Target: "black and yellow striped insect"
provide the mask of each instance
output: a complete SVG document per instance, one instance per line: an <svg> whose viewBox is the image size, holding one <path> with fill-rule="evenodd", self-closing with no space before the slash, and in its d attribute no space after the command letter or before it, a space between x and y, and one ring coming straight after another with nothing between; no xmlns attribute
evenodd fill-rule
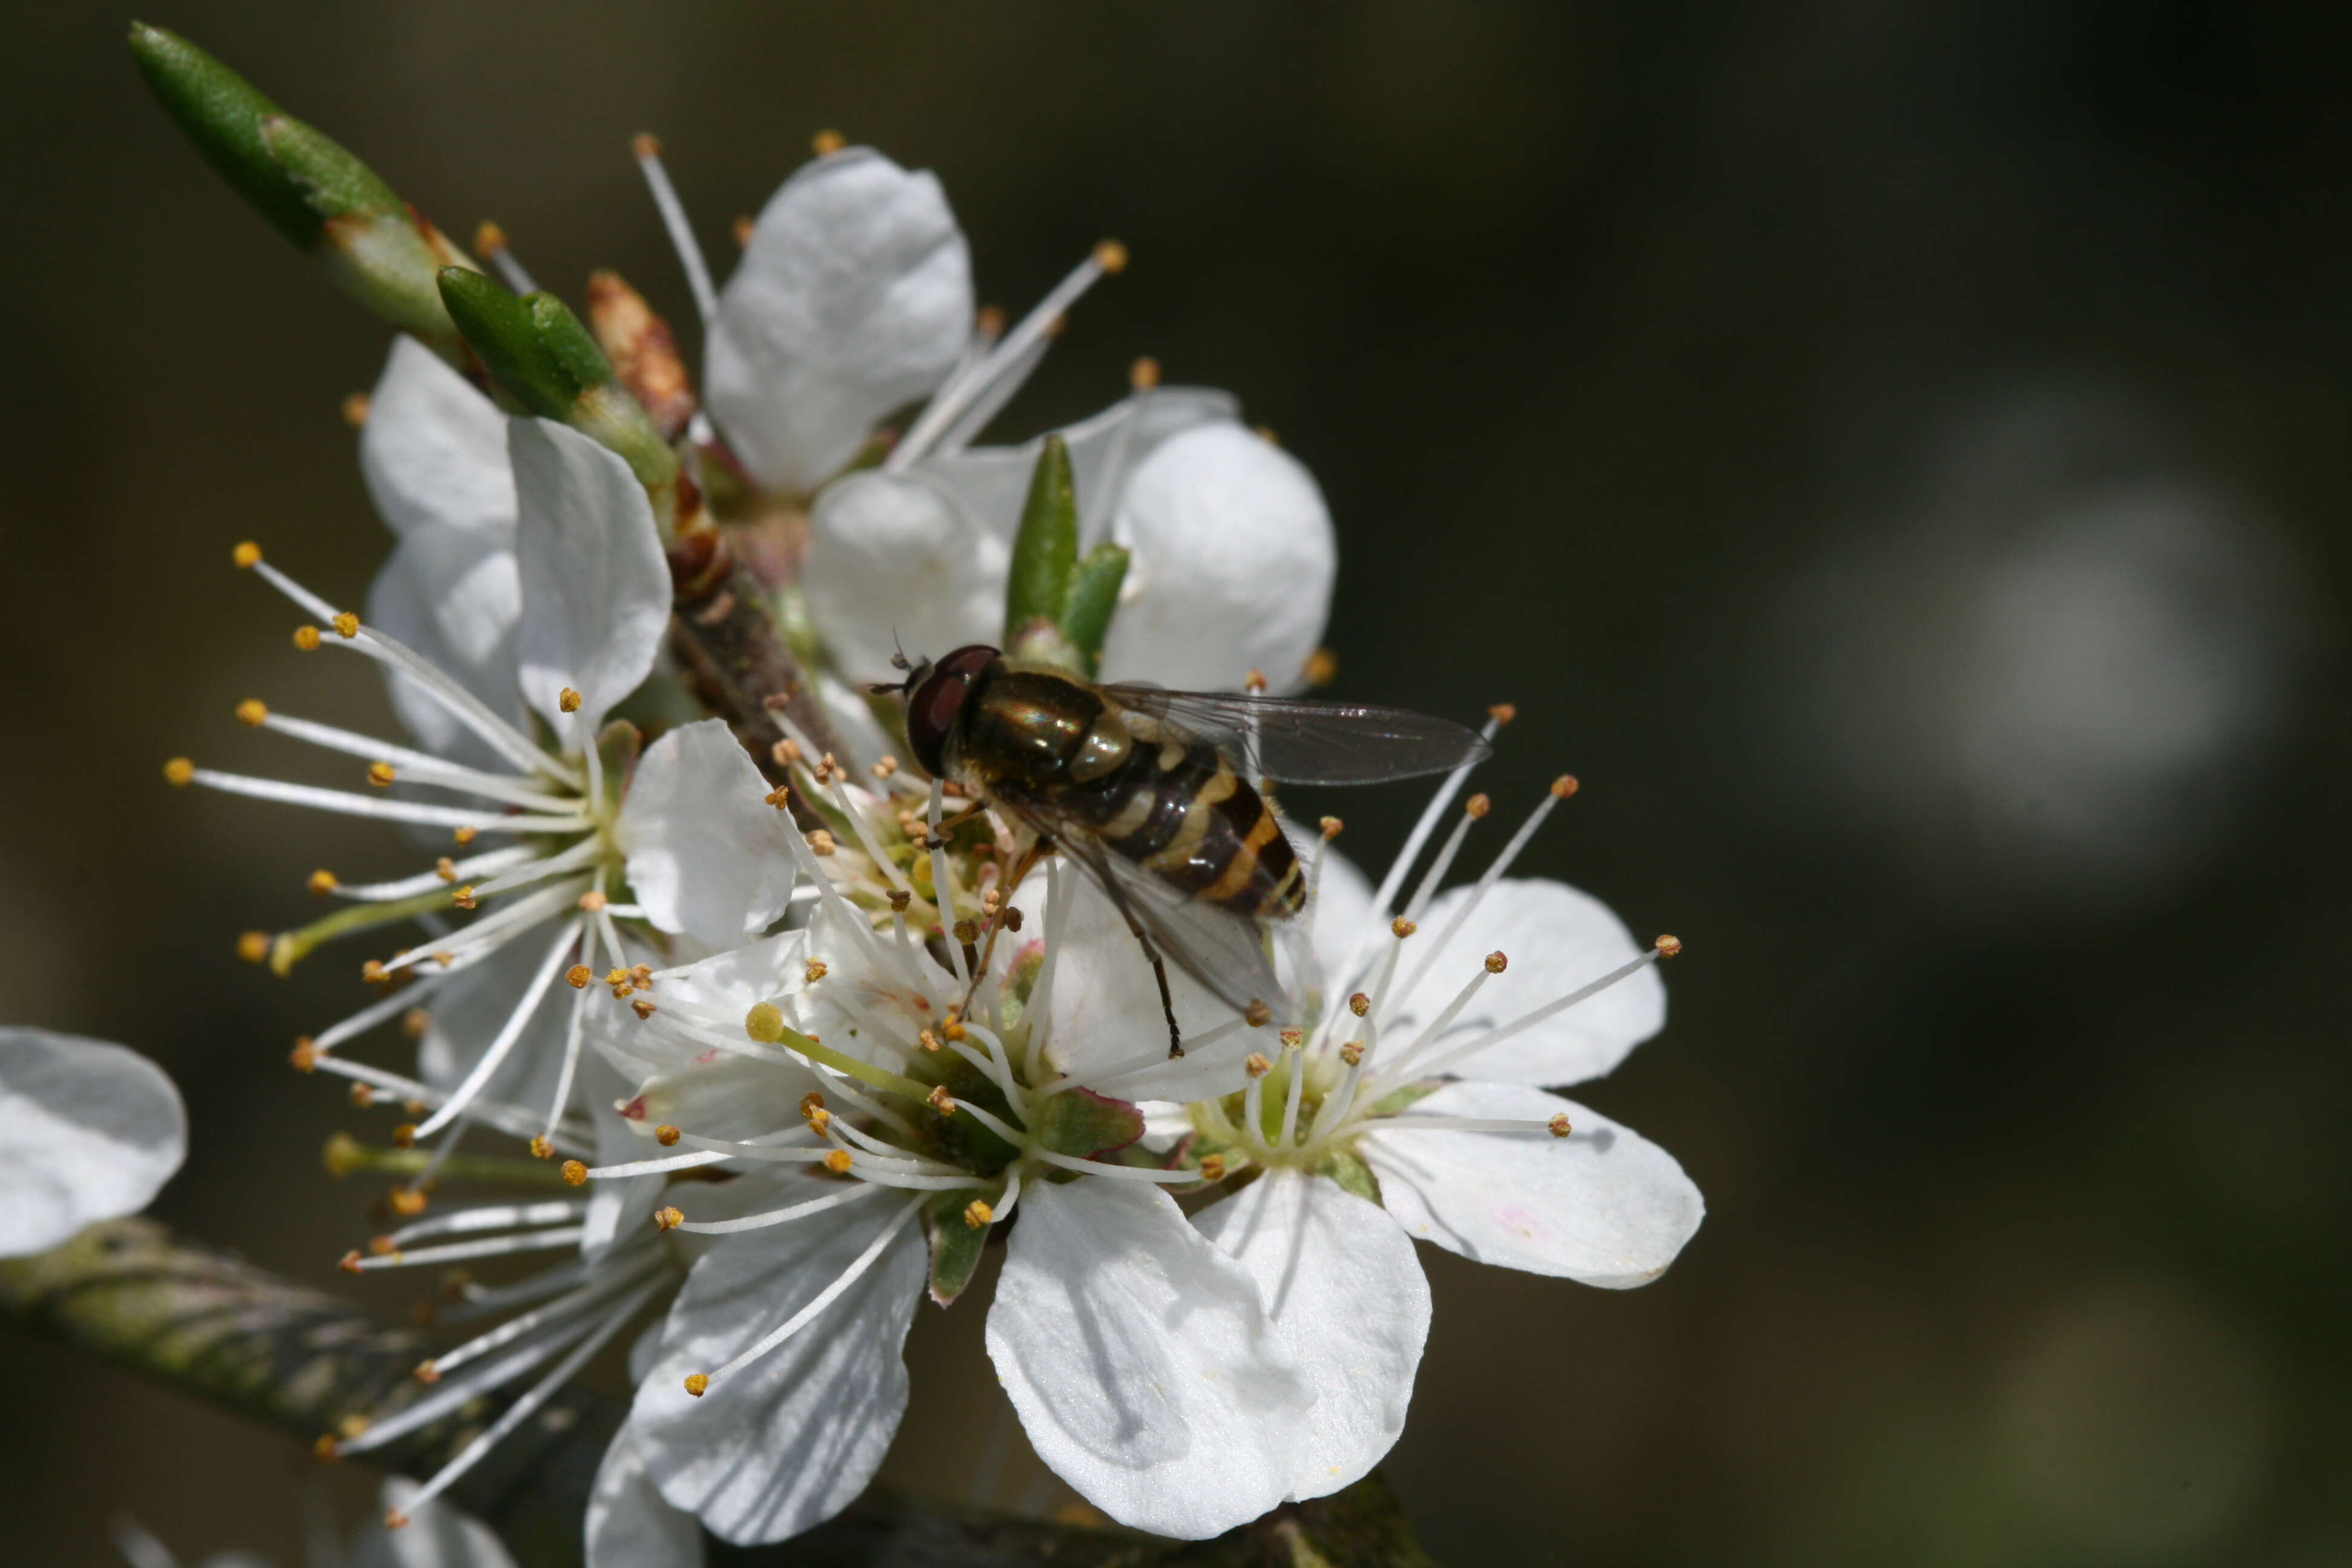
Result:
<svg viewBox="0 0 2352 1568"><path fill-rule="evenodd" d="M972 645L910 667L905 683L877 689L906 696L908 748L923 769L1002 812L1091 873L1135 935L1154 969L1175 1055L1181 1046L1162 955L1241 1011L1284 1005L1265 936L1267 923L1296 917L1307 900L1303 869L1257 780L1322 784L1378 783L1449 770L1484 756L1487 742L1465 727L1402 710L1090 682L1056 667L1009 658L993 647Z"/></svg>

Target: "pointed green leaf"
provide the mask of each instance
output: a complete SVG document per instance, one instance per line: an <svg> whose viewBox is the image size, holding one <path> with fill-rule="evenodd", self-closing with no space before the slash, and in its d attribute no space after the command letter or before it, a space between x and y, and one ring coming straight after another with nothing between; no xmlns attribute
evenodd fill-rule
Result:
<svg viewBox="0 0 2352 1568"><path fill-rule="evenodd" d="M1130 552L1123 546L1105 542L1087 553L1074 570L1068 593L1058 622L1062 637L1077 658L1080 671L1090 679L1098 673L1102 651L1118 604L1119 591L1129 563Z"/></svg>
<svg viewBox="0 0 2352 1568"><path fill-rule="evenodd" d="M1135 1142L1144 1132L1144 1119L1132 1103L1107 1097L1084 1089L1072 1089L1046 1099L1031 1125L1039 1144L1055 1152L1086 1159L1111 1152Z"/></svg>
<svg viewBox="0 0 2352 1568"><path fill-rule="evenodd" d="M1078 523L1073 476L1066 445L1058 435L1048 435L1042 445L1014 543L1008 581L1004 647L1016 650L1037 631L1053 635L1061 616L1076 559Z"/></svg>

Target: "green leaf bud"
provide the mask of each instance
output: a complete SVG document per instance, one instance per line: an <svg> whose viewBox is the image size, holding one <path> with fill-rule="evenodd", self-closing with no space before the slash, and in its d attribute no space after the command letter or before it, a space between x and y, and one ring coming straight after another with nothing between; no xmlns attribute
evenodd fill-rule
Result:
<svg viewBox="0 0 2352 1568"><path fill-rule="evenodd" d="M1042 445L1013 549L1008 583L1003 646L1012 650L1042 639L1058 640L1058 626L1070 587L1077 552L1078 520L1073 476L1066 445L1060 436L1048 435Z"/></svg>
<svg viewBox="0 0 2352 1568"><path fill-rule="evenodd" d="M1129 549L1108 542L1096 546L1075 567L1058 624L1060 635L1076 658L1080 671L1090 679L1098 674L1103 647L1118 605L1119 591L1131 559Z"/></svg>

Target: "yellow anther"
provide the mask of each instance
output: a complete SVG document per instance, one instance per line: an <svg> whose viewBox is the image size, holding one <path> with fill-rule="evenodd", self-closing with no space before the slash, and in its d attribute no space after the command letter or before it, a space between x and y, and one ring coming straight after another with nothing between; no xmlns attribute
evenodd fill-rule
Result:
<svg viewBox="0 0 2352 1568"><path fill-rule="evenodd" d="M472 885L468 884L455 890L451 897L452 905L457 909L469 910L478 907L478 900L475 894Z"/></svg>
<svg viewBox="0 0 2352 1568"><path fill-rule="evenodd" d="M271 950L272 939L268 933L257 931L249 931L240 934L236 943L236 955L246 963L257 964L266 961Z"/></svg>
<svg viewBox="0 0 2352 1568"><path fill-rule="evenodd" d="M1573 796L1580 787L1579 782L1573 774L1563 774L1555 779L1549 787L1553 796L1563 800Z"/></svg>
<svg viewBox="0 0 2352 1568"><path fill-rule="evenodd" d="M832 1119L832 1112L820 1106L813 1109L804 1109L803 1113L806 1125L811 1131L821 1136L825 1133Z"/></svg>
<svg viewBox="0 0 2352 1568"><path fill-rule="evenodd" d="M940 1033L944 1039L952 1042L961 1042L966 1038L968 1032L963 1025L953 1017L950 1017L941 1025Z"/></svg>
<svg viewBox="0 0 2352 1568"><path fill-rule="evenodd" d="M1302 677L1307 684L1314 687L1327 686L1337 677L1339 663L1335 653L1328 647L1318 647L1308 658L1302 669Z"/></svg>
<svg viewBox="0 0 2352 1568"><path fill-rule="evenodd" d="M1492 705L1487 710L1490 719L1499 726L1507 726L1515 720L1517 711L1515 705L1507 702Z"/></svg>
<svg viewBox="0 0 2352 1568"><path fill-rule="evenodd" d="M542 1160L551 1158L553 1153L553 1144L545 1135L535 1135L530 1142L528 1147L532 1157Z"/></svg>
<svg viewBox="0 0 2352 1568"><path fill-rule="evenodd" d="M394 1213L404 1217L412 1217L423 1212L427 1205L428 1199L425 1192L420 1188L409 1186L394 1187L387 1195L387 1201Z"/></svg>
<svg viewBox="0 0 2352 1568"><path fill-rule="evenodd" d="M1252 1052L1244 1060L1244 1065L1247 1076L1253 1079L1263 1079L1271 1069L1273 1064L1269 1058L1262 1053Z"/></svg>
<svg viewBox="0 0 2352 1568"><path fill-rule="evenodd" d="M1000 922L1005 929L1014 932L1019 932L1026 922L1024 911L1016 905L1003 910Z"/></svg>
<svg viewBox="0 0 2352 1568"><path fill-rule="evenodd" d="M1266 445L1277 447L1281 445L1277 432L1269 426L1261 424L1254 426L1254 434Z"/></svg>
<svg viewBox="0 0 2352 1568"><path fill-rule="evenodd" d="M232 554L234 564L240 569L249 569L263 560L263 552L260 546L255 542L248 541L240 542L234 547Z"/></svg>
<svg viewBox="0 0 2352 1568"><path fill-rule="evenodd" d="M820 857L829 857L836 853L836 844L831 833L824 829L815 829L807 834L806 841L812 852Z"/></svg>
<svg viewBox="0 0 2352 1568"><path fill-rule="evenodd" d="M1243 1016L1246 1025L1254 1028L1262 1027L1270 1020L1272 1014L1270 1006L1261 1000L1254 999L1244 1008Z"/></svg>
<svg viewBox="0 0 2352 1568"><path fill-rule="evenodd" d="M1474 819L1480 819L1489 814L1492 805L1490 797L1483 793L1473 795L1465 803L1465 815Z"/></svg>
<svg viewBox="0 0 2352 1568"><path fill-rule="evenodd" d="M684 1386L688 1394L699 1398L705 1394L709 1384L710 1380L708 1374L695 1373L684 1378Z"/></svg>
<svg viewBox="0 0 2352 1568"><path fill-rule="evenodd" d="M323 868L314 871L306 880L306 886L312 894L322 897L333 892L339 885L338 879L330 871Z"/></svg>
<svg viewBox="0 0 2352 1568"><path fill-rule="evenodd" d="M617 967L609 971L604 977L604 983L609 985L618 986L626 983L628 977L626 972Z"/></svg>
<svg viewBox="0 0 2352 1568"><path fill-rule="evenodd" d="M339 636L348 640L355 637L361 625L360 618L352 612L346 611L336 614L331 624Z"/></svg>
<svg viewBox="0 0 2352 1568"><path fill-rule="evenodd" d="M1570 1135L1571 1129L1569 1117L1564 1113L1557 1113L1549 1119L1547 1124L1549 1131L1556 1138L1566 1138Z"/></svg>
<svg viewBox="0 0 2352 1568"><path fill-rule="evenodd" d="M453 835L454 842L460 847L469 845L478 834L478 828L469 826L457 828Z"/></svg>
<svg viewBox="0 0 2352 1568"><path fill-rule="evenodd" d="M372 399L367 393L355 391L346 395L339 405L341 417L351 429L359 430L364 427L372 412Z"/></svg>
<svg viewBox="0 0 2352 1568"><path fill-rule="evenodd" d="M814 133L812 138L812 149L816 156L828 156L843 150L846 143L845 136L837 131L830 129L823 129Z"/></svg>
<svg viewBox="0 0 2352 1568"><path fill-rule="evenodd" d="M651 990L654 984L653 973L648 964L640 963L632 967L629 973L629 977L639 989Z"/></svg>
<svg viewBox="0 0 2352 1568"><path fill-rule="evenodd" d="M956 1103L944 1086L935 1086L927 1097L927 1103L941 1115L952 1115L956 1109Z"/></svg>
<svg viewBox="0 0 2352 1568"><path fill-rule="evenodd" d="M605 909L609 902L607 896L599 890L592 889L582 894L577 900L577 907L584 912L596 913Z"/></svg>
<svg viewBox="0 0 2352 1568"><path fill-rule="evenodd" d="M404 1149L414 1147L417 1130L415 1123L402 1123L392 1130L390 1136L394 1146Z"/></svg>
<svg viewBox="0 0 2352 1568"><path fill-rule="evenodd" d="M1487 954L1484 962L1486 971L1490 973L1500 973L1505 972L1507 967L1508 961L1506 954L1499 949Z"/></svg>
<svg viewBox="0 0 2352 1568"><path fill-rule="evenodd" d="M300 651L314 651L320 646L321 635L318 627L307 624L297 627L292 636L293 645Z"/></svg>
<svg viewBox="0 0 2352 1568"><path fill-rule="evenodd" d="M421 1038L425 1033L430 1024L430 1016L424 1008L410 1008L402 1016L401 1026L404 1036L413 1040Z"/></svg>
<svg viewBox="0 0 2352 1568"><path fill-rule="evenodd" d="M782 1039L785 1031L785 1020L782 1010L772 1004L764 1002L754 1005L747 1013L744 1022L745 1032L751 1040L773 1045Z"/></svg>
<svg viewBox="0 0 2352 1568"><path fill-rule="evenodd" d="M268 716L268 710L263 702L256 699L247 699L237 703L234 710L236 720L248 727L258 727L265 723Z"/></svg>
<svg viewBox="0 0 2352 1568"><path fill-rule="evenodd" d="M655 1130L654 1135L657 1143L664 1147L670 1147L676 1145L682 1135L680 1128L666 1123L657 1125Z"/></svg>
<svg viewBox="0 0 2352 1568"><path fill-rule="evenodd" d="M1363 1044L1360 1040L1349 1042L1341 1047L1339 1053L1344 1064L1351 1068L1360 1065L1363 1053Z"/></svg>
<svg viewBox="0 0 2352 1568"><path fill-rule="evenodd" d="M884 780L892 777L899 770L900 764L897 757L886 754L869 766L869 773L877 780Z"/></svg>
<svg viewBox="0 0 2352 1568"><path fill-rule="evenodd" d="M955 921L952 930L953 937L961 943L968 945L976 942L979 935L979 927L977 921L968 918Z"/></svg>
<svg viewBox="0 0 2352 1568"><path fill-rule="evenodd" d="M798 763L803 755L802 750L796 742L787 738L774 742L771 749L772 759L780 766L789 767Z"/></svg>
<svg viewBox="0 0 2352 1568"><path fill-rule="evenodd" d="M1299 1047L1303 1040L1303 1031L1295 1027L1287 1027L1278 1031L1278 1037L1283 1047L1286 1049L1294 1049Z"/></svg>
<svg viewBox="0 0 2352 1568"><path fill-rule="evenodd" d="M436 1362L429 1359L419 1363L412 1374L420 1383L429 1385L436 1383L440 1380L441 1373Z"/></svg>
<svg viewBox="0 0 2352 1568"><path fill-rule="evenodd" d="M379 1235L371 1238L368 1247L368 1251L376 1257L393 1256L398 1250L389 1235Z"/></svg>
<svg viewBox="0 0 2352 1568"><path fill-rule="evenodd" d="M1198 1163L1198 1172L1203 1181L1213 1183L1222 1180L1226 1173L1226 1163L1221 1155L1211 1154L1203 1157Z"/></svg>
<svg viewBox="0 0 2352 1568"><path fill-rule="evenodd" d="M1157 360L1150 356L1140 356L1131 363L1129 374L1130 389L1137 392L1148 391L1157 387L1161 382L1161 367Z"/></svg>
<svg viewBox="0 0 2352 1568"><path fill-rule="evenodd" d="M806 963L804 969L804 978L807 984L814 984L823 978L829 971L827 964L821 961L812 960Z"/></svg>
<svg viewBox="0 0 2352 1568"><path fill-rule="evenodd" d="M454 952L444 950L433 952L430 956L439 968L446 969L454 963L456 956Z"/></svg>
<svg viewBox="0 0 2352 1568"><path fill-rule="evenodd" d="M1263 672L1255 667L1246 671L1244 681L1245 691L1251 694L1262 694L1268 689L1269 683Z"/></svg>
<svg viewBox="0 0 2352 1568"><path fill-rule="evenodd" d="M925 1028L919 1031L918 1041L922 1049L928 1052L936 1052L941 1048L940 1042L935 1033L929 1028Z"/></svg>
<svg viewBox="0 0 2352 1568"><path fill-rule="evenodd" d="M331 1435L321 1435L313 1442L313 1455L322 1460L332 1462L341 1458L341 1446Z"/></svg>
<svg viewBox="0 0 2352 1568"><path fill-rule="evenodd" d="M388 1531L396 1531L405 1528L410 1522L409 1516L398 1509L387 1509L384 1517L384 1528Z"/></svg>
<svg viewBox="0 0 2352 1568"><path fill-rule="evenodd" d="M993 1220L993 1211L991 1205L983 1200L974 1199L968 1204L962 1212L963 1220L969 1228L975 1230L985 1229Z"/></svg>
<svg viewBox="0 0 2352 1568"><path fill-rule="evenodd" d="M362 1082L355 1082L351 1085L348 1097L354 1108L365 1109L373 1105L375 1095L372 1087Z"/></svg>
<svg viewBox="0 0 2352 1568"><path fill-rule="evenodd" d="M1401 917L1392 921L1391 928L1393 935L1400 940L1407 939L1413 935L1418 928L1416 922Z"/></svg>
<svg viewBox="0 0 2352 1568"><path fill-rule="evenodd" d="M367 783L379 788L387 787L395 781L397 775L394 767L389 762L377 761L371 763L367 771Z"/></svg>
<svg viewBox="0 0 2352 1568"><path fill-rule="evenodd" d="M887 896L890 907L893 911L904 913L911 904L911 893L904 889L891 889Z"/></svg>
<svg viewBox="0 0 2352 1568"><path fill-rule="evenodd" d="M363 983L378 984L387 983L391 977L382 960L369 959L362 962L362 977Z"/></svg>
<svg viewBox="0 0 2352 1568"><path fill-rule="evenodd" d="M826 1154L823 1163L826 1170L837 1175L847 1173L853 1163L853 1158L847 1150L836 1149Z"/></svg>
<svg viewBox="0 0 2352 1568"><path fill-rule="evenodd" d="M561 689L559 696L559 710L566 714L579 711L583 702L582 695L575 689L566 687Z"/></svg>
<svg viewBox="0 0 2352 1568"><path fill-rule="evenodd" d="M1093 252L1093 260L1107 274L1117 275L1124 270L1129 259L1127 247L1117 239L1105 239L1096 246Z"/></svg>
<svg viewBox="0 0 2352 1568"><path fill-rule="evenodd" d="M1351 994L1348 1003L1350 1012L1359 1018L1366 1016L1370 1011L1370 1000L1367 994L1361 992Z"/></svg>
<svg viewBox="0 0 2352 1568"><path fill-rule="evenodd" d="M747 215L739 215L732 222L730 232L739 248L748 247L755 229L754 220Z"/></svg>
<svg viewBox="0 0 2352 1568"><path fill-rule="evenodd" d="M662 144L658 137L649 132L639 132L631 138L632 156L640 162L660 156Z"/></svg>
<svg viewBox="0 0 2352 1568"><path fill-rule="evenodd" d="M1654 946L1661 958L1671 958L1679 955L1683 950L1683 944L1680 939L1672 935L1660 935L1654 940Z"/></svg>
<svg viewBox="0 0 2352 1568"><path fill-rule="evenodd" d="M315 1068L318 1053L310 1038L304 1037L299 1038L289 1053L289 1060L297 1070L306 1073L312 1072Z"/></svg>
<svg viewBox="0 0 2352 1568"><path fill-rule="evenodd" d="M195 769L192 760L185 757L177 757L168 760L162 770L167 783L174 787L184 786L192 781Z"/></svg>
<svg viewBox="0 0 2352 1568"><path fill-rule="evenodd" d="M1344 826L1342 819L1330 816L1325 816L1318 820L1322 837L1327 841L1336 838L1343 829Z"/></svg>
<svg viewBox="0 0 2352 1568"><path fill-rule="evenodd" d="M762 797L764 803L780 811L787 808L789 802L789 791L786 786L779 785Z"/></svg>
<svg viewBox="0 0 2352 1568"><path fill-rule="evenodd" d="M572 965L565 973L565 981L575 990L584 989L594 978L593 971L584 963Z"/></svg>
<svg viewBox="0 0 2352 1568"><path fill-rule="evenodd" d="M358 1274L362 1272L362 1256L359 1249L353 1248L349 1250L338 1259L338 1268L346 1273Z"/></svg>
<svg viewBox="0 0 2352 1568"><path fill-rule="evenodd" d="M685 1218L681 1211L674 1206L665 1206L656 1211L652 1217L657 1231L665 1232L683 1223Z"/></svg>
<svg viewBox="0 0 2352 1568"><path fill-rule="evenodd" d="M478 224L474 237L474 249L486 258L494 257L507 248L508 239L500 225L486 218Z"/></svg>
<svg viewBox="0 0 2352 1568"><path fill-rule="evenodd" d="M561 1168L561 1174L565 1183L576 1186L584 1185L588 1179L587 1169L583 1162L577 1159L571 1159L564 1162Z"/></svg>
<svg viewBox="0 0 2352 1568"><path fill-rule="evenodd" d="M648 1019L657 1009L656 1005L650 1002L639 1000L630 1003L632 1010L640 1020Z"/></svg>
<svg viewBox="0 0 2352 1568"><path fill-rule="evenodd" d="M799 1103L800 1113L804 1117L815 1110L824 1108L825 1102L821 1091L812 1090L803 1095Z"/></svg>

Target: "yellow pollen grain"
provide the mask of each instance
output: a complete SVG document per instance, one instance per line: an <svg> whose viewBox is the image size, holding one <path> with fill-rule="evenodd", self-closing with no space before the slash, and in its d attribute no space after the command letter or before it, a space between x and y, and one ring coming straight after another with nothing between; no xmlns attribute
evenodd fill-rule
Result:
<svg viewBox="0 0 2352 1568"><path fill-rule="evenodd" d="M236 943L236 955L246 963L257 964L266 961L271 950L272 941L268 933L257 931L249 931L240 934Z"/></svg>
<svg viewBox="0 0 2352 1568"><path fill-rule="evenodd" d="M1474 819L1481 819L1490 813L1492 805L1490 797L1483 793L1473 795L1465 803L1465 815Z"/></svg>
<svg viewBox="0 0 2352 1568"><path fill-rule="evenodd" d="M1200 1175L1203 1181L1213 1183L1222 1180L1226 1173L1226 1163L1221 1155L1212 1154L1202 1158L1199 1163L1198 1169Z"/></svg>
<svg viewBox="0 0 2352 1568"><path fill-rule="evenodd" d="M828 156L842 151L846 144L846 139L839 131L831 129L821 129L813 135L811 145L814 154L821 157Z"/></svg>
<svg viewBox="0 0 2352 1568"><path fill-rule="evenodd" d="M334 891L340 883L333 873L324 868L320 868L314 871L306 880L306 886L313 895L323 897Z"/></svg>
<svg viewBox="0 0 2352 1568"><path fill-rule="evenodd" d="M238 702L234 710L236 720L248 727L258 727L265 723L268 716L268 710L263 702L256 699L247 699Z"/></svg>
<svg viewBox="0 0 2352 1568"><path fill-rule="evenodd" d="M1418 927L1416 922L1403 918L1399 918L1391 921L1391 928L1393 935L1400 940L1409 938L1416 932Z"/></svg>
<svg viewBox="0 0 2352 1568"><path fill-rule="evenodd" d="M684 1378L684 1388L690 1395L699 1398L705 1394L709 1384L710 1380L708 1374L695 1373Z"/></svg>
<svg viewBox="0 0 2352 1568"><path fill-rule="evenodd" d="M657 1143L664 1147L675 1146L682 1136L681 1130L677 1126L666 1123L656 1126L654 1136Z"/></svg>
<svg viewBox="0 0 2352 1568"><path fill-rule="evenodd" d="M566 1184L576 1186L584 1185L588 1179L587 1168L583 1161L572 1159L564 1162L561 1168L561 1174Z"/></svg>
<svg viewBox="0 0 2352 1568"><path fill-rule="evenodd" d="M367 780L371 784L380 788L388 786L395 781L397 774L393 764L385 761L377 761L371 763L367 771Z"/></svg>
<svg viewBox="0 0 2352 1568"><path fill-rule="evenodd" d="M1116 239L1108 238L1096 245L1093 253L1093 260L1106 274L1117 275L1124 271L1129 263L1129 254L1124 244Z"/></svg>
<svg viewBox="0 0 2352 1568"><path fill-rule="evenodd" d="M559 708L562 712L570 713L579 711L583 699L577 690L568 687L561 689L559 696Z"/></svg>
<svg viewBox="0 0 2352 1568"><path fill-rule="evenodd" d="M607 896L600 891L592 889L582 894L577 901L577 907L586 913L597 913L605 909L609 902Z"/></svg>
<svg viewBox="0 0 2352 1568"><path fill-rule="evenodd" d="M1350 994L1348 1005L1351 1013L1359 1018L1366 1016L1370 1011L1370 998L1361 991Z"/></svg>
<svg viewBox="0 0 2352 1568"><path fill-rule="evenodd" d="M263 560L263 551L256 542L247 541L238 543L233 548L232 557L234 564L239 569L249 569Z"/></svg>
<svg viewBox="0 0 2352 1568"><path fill-rule="evenodd" d="M307 624L297 627L292 636L293 645L300 651L314 651L320 646L321 635L318 627Z"/></svg>
<svg viewBox="0 0 2352 1568"><path fill-rule="evenodd" d="M785 1020L782 1010L771 1003L755 1004L747 1013L744 1022L745 1032L751 1040L772 1045L782 1040L785 1030Z"/></svg>
<svg viewBox="0 0 2352 1568"><path fill-rule="evenodd" d="M1549 787L1551 795L1555 797L1563 800L1573 796L1580 788L1579 782L1573 774L1564 774L1555 779Z"/></svg>
<svg viewBox="0 0 2352 1568"><path fill-rule="evenodd" d="M823 1163L826 1170L835 1174L845 1174L851 1169L853 1163L852 1155L845 1150L836 1149L827 1154Z"/></svg>
<svg viewBox="0 0 2352 1568"><path fill-rule="evenodd" d="M829 972L827 964L821 961L812 960L807 962L804 968L804 978L807 984L814 984L822 979Z"/></svg>
<svg viewBox="0 0 2352 1568"><path fill-rule="evenodd" d="M1662 958L1671 958L1682 953L1684 944L1679 938L1669 934L1663 934L1654 939L1654 947Z"/></svg>
<svg viewBox="0 0 2352 1568"><path fill-rule="evenodd" d="M353 430L363 429L372 412L372 400L368 393L356 391L345 395L340 405L341 415L347 426Z"/></svg>
<svg viewBox="0 0 2352 1568"><path fill-rule="evenodd" d="M974 1230L985 1229L994 1218L992 1207L983 1200L974 1199L967 1205L962 1213L963 1219L968 1227Z"/></svg>
<svg viewBox="0 0 2352 1568"><path fill-rule="evenodd" d="M528 1146L532 1157L542 1160L551 1158L553 1153L553 1144L544 1134L533 1136Z"/></svg>
<svg viewBox="0 0 2352 1568"><path fill-rule="evenodd" d="M586 964L575 964L566 971L564 977L568 984L576 990L584 989L594 978L593 971Z"/></svg>
<svg viewBox="0 0 2352 1568"><path fill-rule="evenodd" d="M163 774L168 784L174 787L184 786L192 781L195 769L192 760L185 757L176 757L167 761L163 769Z"/></svg>
<svg viewBox="0 0 2352 1568"><path fill-rule="evenodd" d="M1570 1135L1571 1129L1569 1117L1564 1113L1558 1113L1551 1117L1547 1124L1548 1130L1554 1138L1565 1138Z"/></svg>
<svg viewBox="0 0 2352 1568"><path fill-rule="evenodd" d="M656 1211L653 1218L656 1230L665 1232L683 1223L685 1218L681 1211L675 1207L667 1205Z"/></svg>
<svg viewBox="0 0 2352 1568"><path fill-rule="evenodd" d="M1264 1054L1253 1052L1245 1058L1244 1064L1247 1076L1253 1079L1262 1079L1270 1071L1273 1064Z"/></svg>
<svg viewBox="0 0 2352 1568"><path fill-rule="evenodd" d="M339 636L348 640L355 637L361 625L360 618L352 612L346 611L336 614L331 625Z"/></svg>

